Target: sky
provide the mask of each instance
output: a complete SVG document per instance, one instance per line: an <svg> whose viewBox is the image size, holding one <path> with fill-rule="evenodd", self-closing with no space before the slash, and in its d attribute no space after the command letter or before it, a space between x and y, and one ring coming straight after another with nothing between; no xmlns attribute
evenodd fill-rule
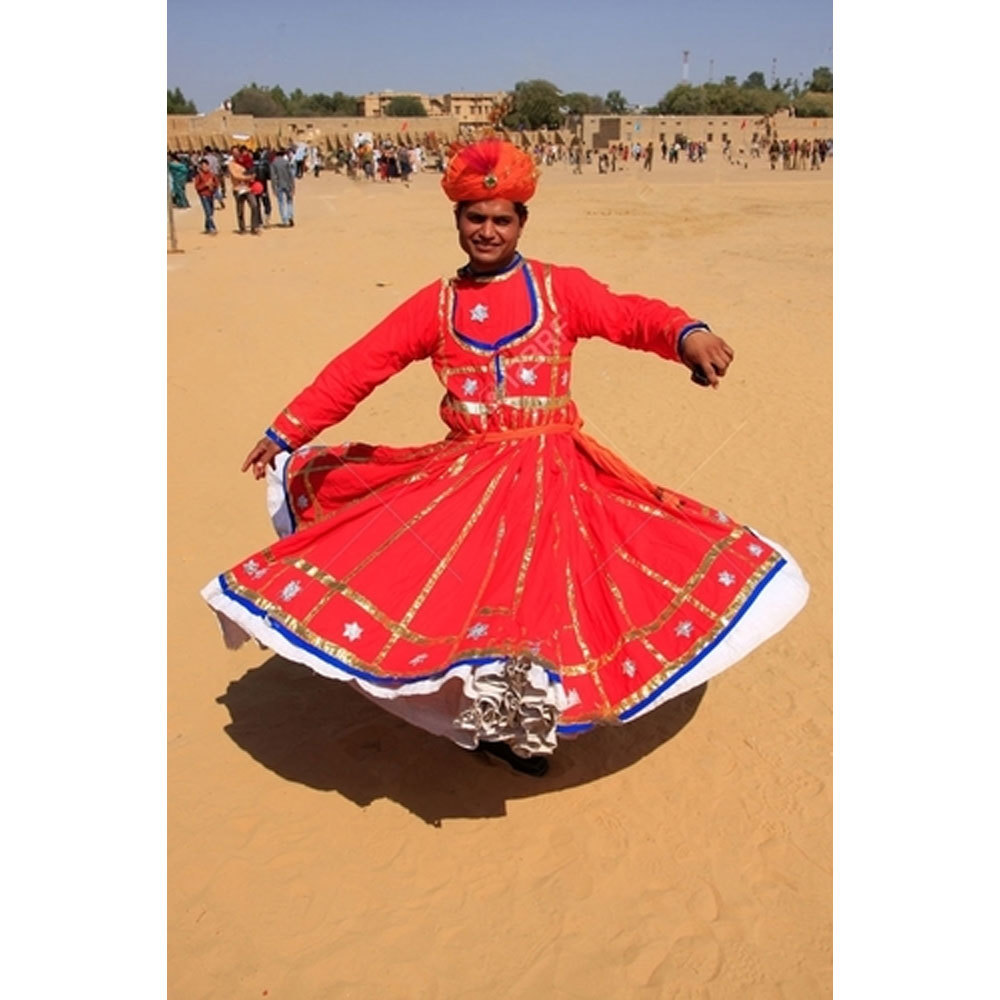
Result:
<svg viewBox="0 0 1000 1000"><path fill-rule="evenodd" d="M817 66L833 67L833 13L831 0L506 0L501 4L460 4L438 0L287 0L285 5L259 0L167 0L167 80L169 90L177 87L202 111L210 111L244 85L254 82L291 91L361 94L381 90L435 94L465 90L511 90L519 79L549 79L564 92L579 91L602 96L617 88L631 104L652 105L683 78L683 50L689 50L688 81L698 84L732 75L742 82L751 71L761 71L770 84L774 58L780 80L800 77L806 83Z"/></svg>

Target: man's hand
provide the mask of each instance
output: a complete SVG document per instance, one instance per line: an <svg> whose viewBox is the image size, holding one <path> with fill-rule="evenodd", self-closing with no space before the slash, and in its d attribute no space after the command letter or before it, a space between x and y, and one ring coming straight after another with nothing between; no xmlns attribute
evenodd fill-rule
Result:
<svg viewBox="0 0 1000 1000"><path fill-rule="evenodd" d="M713 388L718 388L720 378L724 376L734 357L734 352L724 340L708 330L695 330L684 339L681 355L682 362L694 372L702 374Z"/></svg>
<svg viewBox="0 0 1000 1000"><path fill-rule="evenodd" d="M274 467L274 459L283 449L269 438L265 437L259 440L247 456L240 471L245 472L252 467L254 478L258 480L264 477L267 466Z"/></svg>

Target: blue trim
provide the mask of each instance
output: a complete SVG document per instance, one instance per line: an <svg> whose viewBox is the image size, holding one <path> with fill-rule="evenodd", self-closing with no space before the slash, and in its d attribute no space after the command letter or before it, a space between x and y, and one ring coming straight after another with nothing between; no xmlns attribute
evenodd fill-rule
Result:
<svg viewBox="0 0 1000 1000"><path fill-rule="evenodd" d="M556 729L558 733L565 734L573 734L588 731L596 727L593 723L577 723L579 724L561 725L557 725Z"/></svg>
<svg viewBox="0 0 1000 1000"><path fill-rule="evenodd" d="M730 623L718 634L713 642L702 651L684 667L676 672L653 692L640 702L623 712L618 718L623 722L627 721L657 697L689 672L725 638L755 601L769 582L788 563L783 557L758 584Z"/></svg>
<svg viewBox="0 0 1000 1000"><path fill-rule="evenodd" d="M493 351L519 338L529 331L537 323L539 312L539 306L530 269L526 266L523 270L524 278L528 291L531 304L531 318L527 325L516 331L505 336L494 342L480 342L460 332L457 328L455 321L458 309L458 293L454 295L451 320L451 329L460 340L481 350Z"/></svg>
<svg viewBox="0 0 1000 1000"><path fill-rule="evenodd" d="M682 351L683 343L687 336L694 332L701 330L712 332L707 324L701 321L689 324L682 329L678 336L676 344L676 350L678 358L682 360Z"/></svg>
<svg viewBox="0 0 1000 1000"><path fill-rule="evenodd" d="M497 382L500 386L503 382L503 374L501 366L499 353L494 355L496 371Z"/></svg>
<svg viewBox="0 0 1000 1000"><path fill-rule="evenodd" d="M280 446L284 450L290 452L294 450L291 445L279 436L272 428L268 428L264 435Z"/></svg>
<svg viewBox="0 0 1000 1000"><path fill-rule="evenodd" d="M352 675L379 685L406 684L443 677L459 666L487 664L501 658L497 656L467 658L453 663L442 670L425 675L387 678L375 676L351 666L300 638L250 601L231 590L221 574L218 578L221 590L228 597L259 618L294 645ZM620 722L626 722L697 666L732 630L778 572L788 563L783 557L757 585L729 624L716 636L715 640L684 667L676 672L647 697L618 716ZM582 733L596 727L594 722L557 725L556 732L568 735ZM557 672L546 670L548 678L559 683L562 679Z"/></svg>
<svg viewBox="0 0 1000 1000"><path fill-rule="evenodd" d="M231 590L226 583L223 574L218 579L220 587L225 595L259 618L294 645L308 652L350 674L382 686L389 686L401 683L405 684L442 677L458 667L465 665L481 665L494 662L504 657L497 656L473 657L453 662L447 667L439 671L423 675L386 677L373 675L351 666L300 638L250 601ZM552 680L559 680L558 675L551 672L545 671Z"/></svg>
<svg viewBox="0 0 1000 1000"><path fill-rule="evenodd" d="M288 489L288 471L291 459L285 462L282 472L282 485L284 498L286 506L289 512L289 518L291 525L291 532L297 531L297 525L295 509L290 495Z"/></svg>

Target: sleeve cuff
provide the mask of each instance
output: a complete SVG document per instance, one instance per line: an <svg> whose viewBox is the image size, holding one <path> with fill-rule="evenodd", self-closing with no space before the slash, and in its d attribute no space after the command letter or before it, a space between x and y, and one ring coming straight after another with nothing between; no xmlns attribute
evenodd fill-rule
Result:
<svg viewBox="0 0 1000 1000"><path fill-rule="evenodd" d="M676 344L677 355L679 359L683 359L683 345L686 338L691 334L698 331L702 331L711 332L710 328L707 323L699 321L690 323L683 327L678 336Z"/></svg>
<svg viewBox="0 0 1000 1000"><path fill-rule="evenodd" d="M286 441L272 428L268 428L265 432L265 436L277 444L284 450L290 452L294 450L292 446Z"/></svg>

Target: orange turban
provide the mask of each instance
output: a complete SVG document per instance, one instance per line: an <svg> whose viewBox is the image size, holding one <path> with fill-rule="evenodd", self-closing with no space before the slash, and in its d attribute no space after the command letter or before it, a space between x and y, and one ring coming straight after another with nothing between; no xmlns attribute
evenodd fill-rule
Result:
<svg viewBox="0 0 1000 1000"><path fill-rule="evenodd" d="M452 202L471 202L498 199L505 199L515 202L527 202L535 192L537 177L535 165L530 156L510 143L497 138L486 138L461 148L452 156L441 186Z"/></svg>

